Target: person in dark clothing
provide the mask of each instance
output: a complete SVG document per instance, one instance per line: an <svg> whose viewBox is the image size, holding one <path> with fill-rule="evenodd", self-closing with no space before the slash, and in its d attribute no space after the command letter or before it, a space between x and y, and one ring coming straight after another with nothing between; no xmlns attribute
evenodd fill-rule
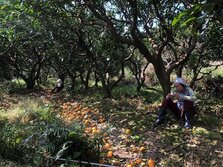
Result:
<svg viewBox="0 0 223 167"><path fill-rule="evenodd" d="M52 91L50 92L54 93L58 93L63 89L64 85L62 80L60 79L58 79L56 85Z"/></svg>
<svg viewBox="0 0 223 167"><path fill-rule="evenodd" d="M179 77L177 77L174 83L174 90L170 93L163 99L161 107L159 111L158 118L153 125L153 129L164 122L165 117L168 109L174 113L178 119L183 119L185 122L184 128L190 128L192 127L191 123L191 119L195 114L195 109L194 104L196 100L196 97L194 91L188 86L183 78Z"/></svg>

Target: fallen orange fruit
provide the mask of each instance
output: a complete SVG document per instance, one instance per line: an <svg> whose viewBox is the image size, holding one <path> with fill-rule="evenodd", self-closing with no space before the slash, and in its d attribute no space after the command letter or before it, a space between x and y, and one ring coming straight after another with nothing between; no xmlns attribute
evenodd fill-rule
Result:
<svg viewBox="0 0 223 167"><path fill-rule="evenodd" d="M142 163L142 158L138 158L135 160L136 164L138 164Z"/></svg>
<svg viewBox="0 0 223 167"><path fill-rule="evenodd" d="M109 143L106 143L104 146L105 149L109 149L111 147Z"/></svg>
<svg viewBox="0 0 223 167"><path fill-rule="evenodd" d="M127 167L134 167L130 164L128 164Z"/></svg>
<svg viewBox="0 0 223 167"><path fill-rule="evenodd" d="M145 151L145 147L141 146L143 147L140 147L140 152L144 152Z"/></svg>
<svg viewBox="0 0 223 167"><path fill-rule="evenodd" d="M108 151L107 156L109 158L113 157L113 151Z"/></svg>
<svg viewBox="0 0 223 167"><path fill-rule="evenodd" d="M148 167L155 167L155 162L151 157L148 161Z"/></svg>

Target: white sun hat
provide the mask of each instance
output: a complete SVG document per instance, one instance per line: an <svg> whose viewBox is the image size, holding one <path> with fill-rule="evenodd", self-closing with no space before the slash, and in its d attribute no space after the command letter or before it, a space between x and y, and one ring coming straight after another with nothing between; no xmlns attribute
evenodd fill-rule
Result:
<svg viewBox="0 0 223 167"><path fill-rule="evenodd" d="M175 85L176 83L181 84L185 86L187 86L187 84L183 78L179 77L177 77L175 81Z"/></svg>

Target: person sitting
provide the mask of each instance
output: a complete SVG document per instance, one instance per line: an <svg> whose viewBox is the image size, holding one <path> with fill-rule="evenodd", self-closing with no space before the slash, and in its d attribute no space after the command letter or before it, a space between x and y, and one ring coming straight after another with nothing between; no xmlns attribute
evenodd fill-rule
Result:
<svg viewBox="0 0 223 167"><path fill-rule="evenodd" d="M179 77L177 77L174 83L174 87L176 88L163 99L162 104L159 111L158 118L153 125L153 129L164 122L165 117L168 109L174 113L178 119L183 119L185 122L184 128L190 128L192 127L191 123L191 119L195 114L195 108L194 104L196 100L196 97L194 91L188 86L183 78Z"/></svg>
<svg viewBox="0 0 223 167"><path fill-rule="evenodd" d="M58 93L63 89L64 85L62 80L60 79L58 79L56 83L56 85L52 91L52 93Z"/></svg>

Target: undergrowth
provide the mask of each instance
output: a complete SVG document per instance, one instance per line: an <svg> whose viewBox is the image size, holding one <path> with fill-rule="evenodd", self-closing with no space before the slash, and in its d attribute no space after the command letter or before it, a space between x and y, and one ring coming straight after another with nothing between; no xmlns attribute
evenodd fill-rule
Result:
<svg viewBox="0 0 223 167"><path fill-rule="evenodd" d="M44 104L41 100L34 99L27 97L29 98L24 98L16 104L14 104L6 110L1 109L0 114L0 156L5 159L9 159L17 162L21 164L29 164L33 166L43 166L47 161L47 166L55 166L55 164L49 161L48 157L52 157L56 159L61 158L67 158L89 160L93 161L97 161L97 152L95 147L82 135L83 131L83 127L80 123L76 122L68 126L61 120L57 116L53 110L52 106L48 104ZM94 153L90 156L89 153Z"/></svg>

